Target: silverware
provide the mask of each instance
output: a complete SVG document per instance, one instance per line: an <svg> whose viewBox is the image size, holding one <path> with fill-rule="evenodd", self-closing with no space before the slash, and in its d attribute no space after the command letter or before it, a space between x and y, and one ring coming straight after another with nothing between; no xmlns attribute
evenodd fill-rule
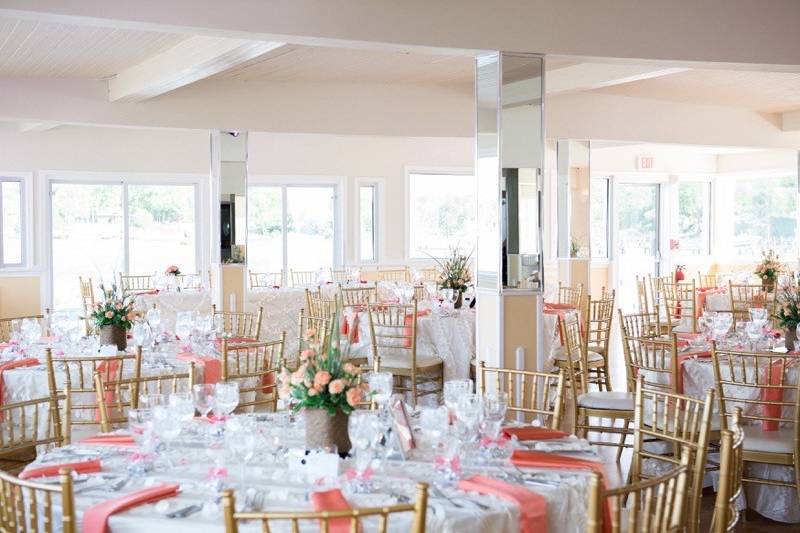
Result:
<svg viewBox="0 0 800 533"><path fill-rule="evenodd" d="M171 519L178 518L185 518L193 514L201 511L203 507L201 504L193 504L166 514L166 517Z"/></svg>
<svg viewBox="0 0 800 533"><path fill-rule="evenodd" d="M439 499L443 499L447 501L455 507L459 508L463 508L463 506L446 495L437 487L433 486L434 492L433 497Z"/></svg>

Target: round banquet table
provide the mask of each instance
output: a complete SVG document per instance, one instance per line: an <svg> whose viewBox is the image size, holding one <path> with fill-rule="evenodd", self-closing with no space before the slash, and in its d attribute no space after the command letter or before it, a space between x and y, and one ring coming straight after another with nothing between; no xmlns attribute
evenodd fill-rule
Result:
<svg viewBox="0 0 800 533"><path fill-rule="evenodd" d="M339 463L339 476L327 479L307 475L298 461L304 456L304 429L302 419L290 422L286 413L239 415L250 417L264 443L244 469L224 452L211 452L204 442L202 431L213 431L210 424L195 420L179 439L172 443L173 457L179 457L172 468L162 465L145 474L131 475L131 456L136 447L78 443L40 455L30 468L96 458L101 460L102 474L81 475L74 487L79 524L84 510L91 506L163 483L180 484L180 494L155 504L145 504L111 515L107 523L111 532L169 531L173 533L217 533L223 530L223 519L211 480L214 472L222 484L237 491L237 504L243 503L249 493L256 511L313 511L309 493L339 487L352 507L391 505L414 498L415 483L436 481L430 453L412 449L408 460L384 460L372 477L370 493L351 493L343 474L350 468L349 459ZM429 491L426 532L464 533L492 531L519 532L519 509L517 505L494 496L463 492L450 487ZM547 532L552 533L581 533L585 531L589 477L585 471L524 469L526 475L536 473L538 481L524 482L524 487L542 496L547 504ZM504 459L479 466L463 465L463 476L478 474L504 478L507 482L522 483L517 470ZM404 513L389 519L389 532L405 532L410 530L411 513ZM202 510L185 518L167 518L166 514L194 504L200 505ZM260 523L249 522L239 525L242 532L260 531ZM286 522L274 522L272 531L290 531ZM303 524L302 531L317 532L320 526L312 522ZM375 531L375 524L365 520L364 531ZM280 455L273 454L275 449L288 450ZM124 482L116 492L110 489ZM513 482L506 476L518 476Z"/></svg>

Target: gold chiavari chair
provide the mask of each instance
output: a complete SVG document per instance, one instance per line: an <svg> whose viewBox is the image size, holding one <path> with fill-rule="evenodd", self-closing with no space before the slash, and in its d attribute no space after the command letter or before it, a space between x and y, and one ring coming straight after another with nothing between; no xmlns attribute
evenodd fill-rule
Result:
<svg viewBox="0 0 800 533"><path fill-rule="evenodd" d="M587 353L595 353L601 356L601 360L587 362L592 382L597 383L600 390L611 390L609 378L610 374L608 360L609 353L608 349L612 325L615 295L613 289L609 294L603 290L604 295L598 300L587 299L586 305L584 309L583 328L585 337L584 342L586 346Z"/></svg>
<svg viewBox="0 0 800 533"><path fill-rule="evenodd" d="M667 467L671 469L678 467L684 450L690 450L692 468L689 475L688 485L689 491L687 506L688 517L686 525L688 533L698 533L700 525L700 508L710 434L714 397L713 389L709 389L702 400L659 390L645 388L641 377L637 380L636 391L634 432L634 450L631 466L631 481L636 482L649 479L654 476L646 471L645 460L649 468ZM654 440L668 446L668 450L664 453L651 452Z"/></svg>
<svg viewBox="0 0 800 533"><path fill-rule="evenodd" d="M638 304L638 309L639 313L649 313L652 311L648 293L649 292L647 278L636 276L635 281L636 281Z"/></svg>
<svg viewBox="0 0 800 533"><path fill-rule="evenodd" d="M141 347L137 347L136 367L133 376L114 380L105 380L100 372L95 372L94 377L95 394L97 401L100 418L100 427L102 432L109 432L116 428L125 426L128 422L127 415L127 410L138 408L140 396L144 394L160 394L167 395L180 392L186 392L191 393L195 380L195 366L194 362L189 363L187 372L179 373L169 373L141 376Z"/></svg>
<svg viewBox="0 0 800 533"><path fill-rule="evenodd" d="M196 274L180 274L175 276L177 285L179 287L183 290L203 290L203 276L200 272Z"/></svg>
<svg viewBox="0 0 800 533"><path fill-rule="evenodd" d="M282 285L283 272L269 273L255 273L249 270L249 282L251 288L266 288L281 287Z"/></svg>
<svg viewBox="0 0 800 533"><path fill-rule="evenodd" d="M659 330L663 333L667 333L680 322L680 321L670 317L666 314L666 309L663 302L664 294L663 288L665 284L675 283L673 276L665 276L655 277L648 275L648 282L650 293L650 307L649 311L657 314L657 322Z"/></svg>
<svg viewBox="0 0 800 533"><path fill-rule="evenodd" d="M238 522L253 520L260 522L262 532L269 533L273 527L270 523L281 522L289 522L288 527L292 532L306 531L306 527L325 532L331 531L338 524L345 523L351 532L366 531L373 533L387 533L391 516L399 514L414 513L410 526L404 530L410 533L424 533L426 525L427 501L428 484L417 482L415 502L381 507L361 508L339 511L302 512L236 512L234 490L223 491L222 502L226 533L239 533ZM366 522L370 527L361 527ZM284 530L278 526L276 529Z"/></svg>
<svg viewBox="0 0 800 533"><path fill-rule="evenodd" d="M223 331L226 335L254 341L258 341L261 331L263 312L263 306L259 306L257 312L253 313L249 312L241 312L217 311L216 306L212 304L212 316L215 318L220 316L223 323Z"/></svg>
<svg viewBox="0 0 800 533"><path fill-rule="evenodd" d="M331 279L334 283L339 283L339 284L348 282L350 279L350 272L346 269L330 269Z"/></svg>
<svg viewBox="0 0 800 533"><path fill-rule="evenodd" d="M619 462L623 449L630 446L625 443L627 437L630 433L630 423L634 418L634 398L632 393L617 391L587 391L587 378L589 371L585 353L582 347L583 339L580 330L580 323L576 314L571 314L561 321L562 337L565 343L565 349L568 359L566 370L574 415L576 433L584 438L591 432L606 434L616 434L621 437L617 443L602 440L589 442L596 445L617 447L617 462ZM591 418L610 421L612 425L593 424ZM617 426L618 421L622 422L622 427Z"/></svg>
<svg viewBox="0 0 800 533"><path fill-rule="evenodd" d="M73 440L73 427L77 426L83 430L89 431L93 428L95 433L100 427L99 406L96 399L94 374L99 373L107 382L117 382L128 376L136 376L136 367L140 368L141 357L137 354L129 355L107 356L95 355L91 356L63 357L54 362L48 347L45 351L48 371L53 376L57 375L55 365L59 365L59 371L64 373L64 387L56 390L66 396L65 403L64 424L62 430L65 444ZM54 376L52 387L56 388Z"/></svg>
<svg viewBox="0 0 800 533"><path fill-rule="evenodd" d="M742 321L746 322L750 320L749 311L750 308L768 308L770 316L773 314L777 290L771 296L761 284L734 284L731 280L728 283L728 293L730 300L730 307L733 314L733 329L735 329L736 323Z"/></svg>
<svg viewBox="0 0 800 533"><path fill-rule="evenodd" d="M326 346L328 335L330 334L333 322L333 315L325 317L318 317L307 314L304 309L301 309L299 314L298 335L298 360L303 350L307 348L305 339L307 332L313 332L314 341L322 347Z"/></svg>
<svg viewBox="0 0 800 533"><path fill-rule="evenodd" d="M404 268L378 268L378 281L401 282L409 282L409 273L407 268L403 267Z"/></svg>
<svg viewBox="0 0 800 533"><path fill-rule="evenodd" d="M328 298L323 295L321 287L315 290L306 289L306 303L309 315L317 317L329 318L334 316L338 306L337 298Z"/></svg>
<svg viewBox="0 0 800 533"><path fill-rule="evenodd" d="M438 396L443 389L444 374L443 369L443 361L435 355L420 356L417 352L417 302L403 305L371 304L367 306L372 347L372 355L381 357L382 371L391 372L395 377L395 390L412 393L412 405L416 406L418 398L425 395L434 394ZM435 388L420 390L422 384L435 384ZM410 387L405 385L404 380L410 380Z"/></svg>
<svg viewBox="0 0 800 533"><path fill-rule="evenodd" d="M508 398L508 416L519 413L524 417L526 423L538 422L541 426L556 429L560 429L564 400L564 384L565 378L563 370L557 374L533 371L504 368L487 367L483 360L479 364L480 369L479 380L481 395L487 394L487 384L491 383L495 390L507 392Z"/></svg>
<svg viewBox="0 0 800 533"><path fill-rule="evenodd" d="M756 353L717 349L716 343L712 343L712 355L722 431L732 428L731 420L737 407L743 409L739 419L743 430L742 462L788 466L794 469L795 480L790 482L751 476L743 476L741 482L746 483L794 488L800 501L800 468L796 465L800 459L800 379L789 374L800 372L800 359L775 353ZM765 425L773 425L764 432Z"/></svg>
<svg viewBox="0 0 800 533"><path fill-rule="evenodd" d="M44 322L44 315L28 315L30 316L25 316L5 318L0 319L0 342L8 342L11 337L13 326L12 327L13 322L27 319L39 321L42 327L42 335L46 335L46 325Z"/></svg>
<svg viewBox="0 0 800 533"><path fill-rule="evenodd" d="M318 281L319 271L298 271L290 270L290 276L292 287L305 287L317 284Z"/></svg>
<svg viewBox="0 0 800 533"><path fill-rule="evenodd" d="M429 297L427 290L424 285L414 285L413 290L414 288L414 299L418 302L427 301Z"/></svg>
<svg viewBox="0 0 800 533"><path fill-rule="evenodd" d="M28 460L22 455L40 445L51 445L59 447L63 444L61 409L59 404L65 402L65 395L58 393L55 387L55 377L52 373L52 365L48 365L48 395L28 400L0 405L0 469L7 471L16 471L24 467ZM50 357L49 351L45 357Z"/></svg>
<svg viewBox="0 0 800 533"><path fill-rule="evenodd" d="M435 267L427 267L425 268L417 269L417 281L421 283L430 282L434 282L438 281L439 275L439 270Z"/></svg>
<svg viewBox="0 0 800 533"><path fill-rule="evenodd" d="M84 279L83 277L79 277L80 292L83 312L83 317L85 324L85 330L87 335L89 335L93 329L93 326L90 318L96 304L95 300L93 283L91 278Z"/></svg>
<svg viewBox="0 0 800 533"><path fill-rule="evenodd" d="M119 287L123 294L124 295L140 293L155 290L155 281L153 275L125 275L119 272Z"/></svg>
<svg viewBox="0 0 800 533"><path fill-rule="evenodd" d="M682 456L678 467L661 476L609 490L604 490L602 478L599 474L593 473L590 478L587 526L587 533L683 533L686 529L686 500L691 454L687 449ZM605 500L610 500L610 525L604 524Z"/></svg>
<svg viewBox="0 0 800 533"><path fill-rule="evenodd" d="M50 532L58 530L64 533L73 533L78 530L74 501L72 470L62 468L59 472L59 484L41 483L36 481L21 480L7 472L0 472L0 530L5 533Z"/></svg>
<svg viewBox="0 0 800 533"><path fill-rule="evenodd" d="M729 426L731 430L722 430L720 441L720 475L711 530L714 533L726 533L734 531L739 521L740 515L737 503L742 495L743 489L741 481L743 472L742 451L744 436L742 429L738 421L741 414L741 409L736 407Z"/></svg>
<svg viewBox="0 0 800 533"><path fill-rule="evenodd" d="M584 292L584 288L583 284L579 284L577 288L566 286L565 287L560 281L558 285L557 302L558 304L569 305L576 309L580 309L582 303Z"/></svg>
<svg viewBox="0 0 800 533"><path fill-rule="evenodd" d="M604 356L594 350L590 351L587 346L587 327L580 327L580 318L579 311L566 313L566 317L573 316L578 322L580 330L580 343L572 345L574 349L579 349L581 354L581 360L585 360L590 373L586 376L587 380L586 386L593 384L597 385L599 390L610 390L606 368L607 363ZM558 347L554 352L553 355L555 365L566 372L567 367L570 359L567 353L566 345Z"/></svg>
<svg viewBox="0 0 800 533"><path fill-rule="evenodd" d="M377 287L373 286L369 287L345 287L339 284L339 293L343 307L354 306L365 306L369 303L373 303L377 301Z"/></svg>
<svg viewBox="0 0 800 533"><path fill-rule="evenodd" d="M223 339L222 350L222 382L235 381L239 383L240 400L237 408L237 412L253 410L263 406L269 406L270 410L275 411L277 404L277 374L280 365L283 360L286 335L283 331L279 340L246 344L228 345L227 341Z"/></svg>
<svg viewBox="0 0 800 533"><path fill-rule="evenodd" d="M654 338L659 336L658 327L658 317L656 313L645 313L623 314L621 310L617 310L620 317L620 326L623 340L625 337L638 338L649 337Z"/></svg>
<svg viewBox="0 0 800 533"><path fill-rule="evenodd" d="M697 333L696 294L695 281L690 282L670 283L662 283L662 298L665 306L666 316L669 317L666 324L672 324L671 331L682 333Z"/></svg>
<svg viewBox="0 0 800 533"><path fill-rule="evenodd" d="M623 352L626 365L626 374L628 382L628 390L635 390L637 378L643 379L645 388L670 392L677 392L678 375L677 338L675 334L671 335L669 339L648 337L629 337L623 327L622 337Z"/></svg>
<svg viewBox="0 0 800 533"><path fill-rule="evenodd" d="M698 271L697 288L707 289L708 288L718 288L717 276L714 274L703 274Z"/></svg>

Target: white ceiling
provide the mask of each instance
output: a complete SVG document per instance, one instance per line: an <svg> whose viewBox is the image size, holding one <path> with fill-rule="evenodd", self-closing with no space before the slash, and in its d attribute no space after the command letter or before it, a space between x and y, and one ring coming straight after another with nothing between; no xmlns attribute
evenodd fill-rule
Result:
<svg viewBox="0 0 800 533"><path fill-rule="evenodd" d="M763 112L781 112L800 108L800 73L794 73L696 69L651 79L642 80L595 90L604 93L689 103L738 107Z"/></svg>
<svg viewBox="0 0 800 533"><path fill-rule="evenodd" d="M72 25L0 18L0 76L106 78L127 67L138 63L173 46L188 37L184 35Z"/></svg>

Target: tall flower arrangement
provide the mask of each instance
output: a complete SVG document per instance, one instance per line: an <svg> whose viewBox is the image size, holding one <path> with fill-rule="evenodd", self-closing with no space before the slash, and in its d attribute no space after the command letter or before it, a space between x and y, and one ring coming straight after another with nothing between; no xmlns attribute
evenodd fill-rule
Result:
<svg viewBox="0 0 800 533"><path fill-rule="evenodd" d="M338 311L332 321L332 326L327 342L323 343L318 340L323 337L314 329L306 330L303 334L303 341L306 347L300 354L300 366L292 372L284 365L279 375L279 396L285 400L292 400L294 412L304 409L322 409L332 416L338 411L348 414L363 400L369 385L361 380L361 368L345 360L339 346L339 330L336 326L339 322Z"/></svg>
<svg viewBox="0 0 800 533"><path fill-rule="evenodd" d="M754 272L762 281L766 285L774 285L780 273L785 270L785 266L779 261L779 256L772 250L770 249L762 252L762 261L759 263Z"/></svg>
<svg viewBox="0 0 800 533"><path fill-rule="evenodd" d="M797 287L790 286L783 288L777 298L777 311L774 316L778 321L781 328L794 329L800 322L800 294Z"/></svg>
<svg viewBox="0 0 800 533"><path fill-rule="evenodd" d="M435 259L441 270L437 281L440 288L445 289L452 289L460 291L465 291L472 280L469 265L471 254L467 255L463 254L457 246L451 250L451 256L443 261Z"/></svg>
<svg viewBox="0 0 800 533"><path fill-rule="evenodd" d="M115 326L127 330L131 329L134 318L134 296L124 296L118 289L117 284L112 284L110 290L101 284L100 287L101 297L101 301L97 303L91 315L97 327L110 326Z"/></svg>

